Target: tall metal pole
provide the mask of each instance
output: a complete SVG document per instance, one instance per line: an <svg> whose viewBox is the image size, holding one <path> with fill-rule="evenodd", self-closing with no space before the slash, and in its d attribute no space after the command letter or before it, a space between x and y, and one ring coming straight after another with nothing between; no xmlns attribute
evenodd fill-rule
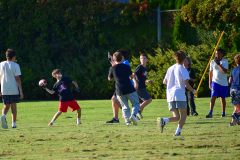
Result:
<svg viewBox="0 0 240 160"><path fill-rule="evenodd" d="M160 7L158 7L157 12L157 20L158 34L158 42L162 41L161 40L161 16Z"/></svg>

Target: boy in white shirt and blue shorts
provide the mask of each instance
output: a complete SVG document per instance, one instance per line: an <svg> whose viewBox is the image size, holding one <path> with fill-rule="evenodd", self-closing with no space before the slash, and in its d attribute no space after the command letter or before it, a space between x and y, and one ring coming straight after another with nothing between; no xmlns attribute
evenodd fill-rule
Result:
<svg viewBox="0 0 240 160"><path fill-rule="evenodd" d="M184 52L182 51L178 51L174 53L174 57L177 62L177 63L168 68L167 72L163 81L163 84L167 85L167 90L166 88L168 106L169 110L173 112L173 117L165 118L164 119L160 117L157 120L157 125L161 130L162 133L164 127L167 122L175 122L179 121L179 123L175 133L174 136L180 136L180 133L182 128L185 123L187 116L187 107L185 91L185 87L190 91L194 93L196 93L196 91L189 85L188 80L190 79L189 74L186 68L182 67L185 60L186 56ZM180 120L180 115L181 113L181 118ZM180 109L180 114L179 115L179 111Z"/></svg>
<svg viewBox="0 0 240 160"><path fill-rule="evenodd" d="M211 98L209 114L205 116L207 117L205 118L212 118L212 115L215 102L218 97L220 97L222 110L222 114L221 117L225 117L225 113L226 103L225 97L228 97L228 83L227 78L228 62L226 59L222 58L224 54L223 49L219 48L218 48L215 53L215 59L210 62L209 81L209 88L211 91Z"/></svg>

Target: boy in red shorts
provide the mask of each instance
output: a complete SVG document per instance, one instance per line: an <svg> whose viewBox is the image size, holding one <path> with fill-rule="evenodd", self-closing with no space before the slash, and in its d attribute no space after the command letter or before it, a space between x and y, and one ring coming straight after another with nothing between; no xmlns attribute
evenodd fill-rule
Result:
<svg viewBox="0 0 240 160"><path fill-rule="evenodd" d="M76 89L76 91L80 92L79 87L78 89L78 84L74 81L67 77L63 77L62 79L62 75L59 69L55 69L52 73L52 76L57 79L57 81L54 85L52 90L49 89L44 86L42 87L48 92L53 95L56 91L58 93L60 102L58 111L54 116L52 120L52 121L47 125L52 126L54 122L62 113L63 112L67 112L68 106L72 112L76 110L77 110L77 120L76 125L81 124L81 109L71 93L69 84L72 83L75 85Z"/></svg>

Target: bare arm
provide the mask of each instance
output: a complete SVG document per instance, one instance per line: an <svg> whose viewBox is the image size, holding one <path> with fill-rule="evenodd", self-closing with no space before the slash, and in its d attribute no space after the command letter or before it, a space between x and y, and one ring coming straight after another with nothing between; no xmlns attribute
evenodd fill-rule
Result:
<svg viewBox="0 0 240 160"><path fill-rule="evenodd" d="M187 78L184 82L186 88L192 92L194 92L194 89L189 85L188 80Z"/></svg>
<svg viewBox="0 0 240 160"><path fill-rule="evenodd" d="M223 73L227 73L227 69L226 69L220 65L218 65L218 66Z"/></svg>
<svg viewBox="0 0 240 160"><path fill-rule="evenodd" d="M153 84L153 80L147 80L144 82L148 83Z"/></svg>
<svg viewBox="0 0 240 160"><path fill-rule="evenodd" d="M211 90L212 77L212 72L214 71L210 70L209 73L209 89Z"/></svg>
<svg viewBox="0 0 240 160"><path fill-rule="evenodd" d="M20 99L23 99L24 97L22 90L22 88L20 76L15 76L16 81L19 89L20 95Z"/></svg>
<svg viewBox="0 0 240 160"><path fill-rule="evenodd" d="M232 84L232 77L229 77L229 84Z"/></svg>
<svg viewBox="0 0 240 160"><path fill-rule="evenodd" d="M190 77L190 81L194 82L196 80L191 78Z"/></svg>
<svg viewBox="0 0 240 160"><path fill-rule="evenodd" d="M167 85L167 80L165 78L163 81L163 84Z"/></svg>
<svg viewBox="0 0 240 160"><path fill-rule="evenodd" d="M78 88L78 84L74 81L72 81L72 82L76 88Z"/></svg>
<svg viewBox="0 0 240 160"><path fill-rule="evenodd" d="M50 94L54 94L56 92L52 90L51 90L47 88L46 87L46 91L50 93Z"/></svg>
<svg viewBox="0 0 240 160"><path fill-rule="evenodd" d="M138 89L138 82L137 82L135 77L136 75L136 73L132 73L134 74L130 75L130 78L133 79L134 84L134 88L137 89Z"/></svg>

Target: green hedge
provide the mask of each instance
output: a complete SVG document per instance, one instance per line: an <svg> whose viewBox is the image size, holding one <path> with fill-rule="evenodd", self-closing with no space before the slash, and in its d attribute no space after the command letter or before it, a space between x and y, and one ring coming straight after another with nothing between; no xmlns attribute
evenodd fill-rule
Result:
<svg viewBox="0 0 240 160"><path fill-rule="evenodd" d="M148 12L148 2L134 3L125 3L96 0L66 0L62 1L56 0L38 0L32 1L24 0L16 0L12 1L6 0L1 0L0 5L0 60L5 61L5 52L9 47L17 51L17 59L22 71L22 82L25 99L56 99L57 95L52 96L38 86L38 80L45 78L48 82L47 87L51 88L56 81L51 75L52 70L58 68L62 71L63 75L71 78L77 82L81 91L80 94L73 91L75 97L83 99L95 99L110 98L114 90L114 82L108 82L107 77L110 65L107 58L108 50L112 53L118 49L126 49L132 56L136 56L140 51L144 51L152 52L152 47L157 48L157 34L156 23L151 25L147 19L152 17L151 12Z"/></svg>
<svg viewBox="0 0 240 160"><path fill-rule="evenodd" d="M152 55L148 54L149 58L147 65L148 70L148 74L147 79L151 79L155 81L152 85L148 84L147 85L147 89L153 98L166 98L166 89L164 84L163 86L163 80L167 71L168 68L172 65L176 63L175 59L173 57L174 50L170 49L166 50L160 48L163 48L159 46L155 51L155 56L150 56ZM214 50L215 46L210 46L205 44L196 46L192 45L189 46L184 43L177 43L176 48L177 46L177 50L183 50L186 54L187 56L191 58L192 62L192 68L194 69L196 77L196 81L194 83L194 89L198 89L197 88L205 70ZM209 69L208 69L206 74L201 85L198 93L199 97L205 97L210 96L210 91L208 87ZM237 53L238 52L234 52L232 53L228 53L223 57L228 60L229 66L228 72L227 73L229 77L232 68L236 66L234 62L233 58ZM135 57L134 59L133 57L133 61L131 64L133 69L131 70L134 70L139 63L139 57Z"/></svg>

